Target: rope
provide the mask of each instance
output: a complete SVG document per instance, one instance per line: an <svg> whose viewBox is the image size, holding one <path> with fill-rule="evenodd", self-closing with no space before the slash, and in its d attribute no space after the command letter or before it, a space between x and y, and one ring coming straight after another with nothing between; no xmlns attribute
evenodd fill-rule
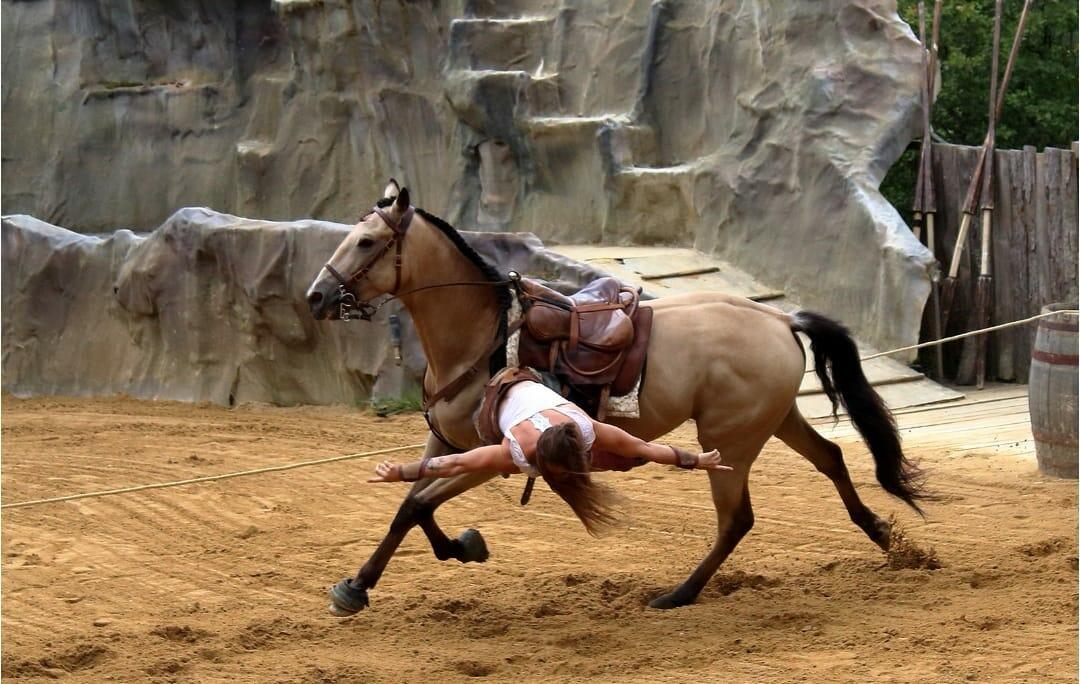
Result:
<svg viewBox="0 0 1080 684"><path fill-rule="evenodd" d="M305 467L423 448L424 444L409 445L293 463L168 482L147 484L107 490L40 499L0 505L0 509L19 508L49 503L63 502L157 489L169 488L199 483L211 482L264 473L286 471ZM1021 325L1054 315L1080 315L1079 310L1063 310L1044 313L1027 318L919 344L899 348L862 357L859 361L866 361L872 359L945 343L998 330Z"/></svg>
<svg viewBox="0 0 1080 684"><path fill-rule="evenodd" d="M409 445L293 463L214 475L169 482L147 484L94 492L84 493L26 501L0 505L2 509L27 507L40 504L61 502L148 490L168 488L192 484L216 481L264 473L285 471L305 467L409 450L424 448L424 444Z"/></svg>
<svg viewBox="0 0 1080 684"><path fill-rule="evenodd" d="M860 357L860 362L900 353L938 345L1003 329L1020 326L1044 318L1057 315L1080 315L1080 310L1061 310L1042 313L1030 317L968 332L935 340ZM804 374L814 372L814 368L804 372Z"/></svg>

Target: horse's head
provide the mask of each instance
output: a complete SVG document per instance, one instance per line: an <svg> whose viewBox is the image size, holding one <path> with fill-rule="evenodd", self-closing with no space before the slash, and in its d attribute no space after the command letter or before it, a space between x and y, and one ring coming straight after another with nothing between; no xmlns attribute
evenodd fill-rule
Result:
<svg viewBox="0 0 1080 684"><path fill-rule="evenodd" d="M317 319L338 318L356 308L361 318L368 318L375 310L368 302L380 295L397 292L402 283L403 263L402 252L406 232L414 212L410 205L408 189L400 188L394 178L390 180L384 191L384 196L372 211L365 215L350 232L315 278L306 295L312 315Z"/></svg>

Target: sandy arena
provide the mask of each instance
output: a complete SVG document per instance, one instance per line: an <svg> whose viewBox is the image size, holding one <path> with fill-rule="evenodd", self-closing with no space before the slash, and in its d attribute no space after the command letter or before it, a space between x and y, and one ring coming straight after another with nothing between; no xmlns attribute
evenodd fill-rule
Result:
<svg viewBox="0 0 1080 684"><path fill-rule="evenodd" d="M941 569L889 567L925 564L925 556L887 558L850 522L829 481L781 443L769 443L751 477L757 524L693 606L666 613L645 608L646 600L683 580L705 553L716 530L705 475L656 466L605 477L625 495L630 528L600 541L591 537L542 483L528 508L516 505L523 479L495 480L440 509L439 520L451 535L472 525L483 532L493 556L483 565L436 561L420 531L411 534L371 597L372 607L353 618L335 619L327 613L326 587L355 570L381 538L404 492L404 485L366 485L373 458L199 485L3 511L3 677L11 680L300 682L595 681L607 682L788 681L849 682L1075 681L1077 668L1077 484L1038 475L1032 458L993 446L952 449L970 423L925 412L901 417L901 426L936 415L940 429L932 439L906 429L907 450L932 470L932 485L941 496L924 522L877 488L866 448L843 429L837 430L855 481L868 505L884 516L894 512L916 549L935 549ZM424 421L416 414L383 419L348 408L214 407L126 400L12 399L3 400L3 497L4 503L231 471L423 441ZM670 439L689 447L692 431L686 425Z"/></svg>

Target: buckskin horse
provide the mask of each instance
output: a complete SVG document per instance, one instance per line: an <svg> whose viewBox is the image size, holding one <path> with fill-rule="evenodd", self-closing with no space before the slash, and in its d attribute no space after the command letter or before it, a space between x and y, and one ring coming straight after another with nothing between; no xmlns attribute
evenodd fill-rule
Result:
<svg viewBox="0 0 1080 684"><path fill-rule="evenodd" d="M844 325L807 310L790 314L750 300L714 292L682 294L641 303L653 309L653 326L648 348L648 369L640 394L640 418L610 421L649 442L693 418L702 450L718 449L734 471L707 473L717 517L716 539L707 555L682 584L649 602L653 608L674 608L692 603L715 571L754 525L748 478L751 466L768 439L774 435L807 459L832 481L853 522L884 550L889 549L890 525L861 502L846 468L840 447L817 434L800 413L795 401L805 370L804 348L796 333L804 333L810 340L817 376L835 411L838 402L844 406L873 456L879 485L921 513L918 501L924 497L922 471L904 456L893 416L865 378L852 337ZM472 420L488 377L505 363L506 318L511 296L505 277L471 248L453 227L431 214L411 206L408 191L391 179L375 208L359 220L316 277L305 296L316 319L337 318L351 309L370 319L376 299L384 294L398 297L414 321L428 364L423 383L430 432L424 455L435 456L481 445ZM368 605L368 595L406 534L417 525L424 531L437 558L481 563L489 557L485 540L473 528L450 540L433 518L439 505L495 476L478 472L441 480L421 480L412 486L377 549L353 579L340 581L331 591L331 611L337 615L354 614Z"/></svg>

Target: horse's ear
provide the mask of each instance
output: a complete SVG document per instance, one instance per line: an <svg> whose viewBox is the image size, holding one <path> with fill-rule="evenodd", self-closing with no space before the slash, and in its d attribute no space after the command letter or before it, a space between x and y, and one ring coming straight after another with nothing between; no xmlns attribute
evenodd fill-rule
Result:
<svg viewBox="0 0 1080 684"><path fill-rule="evenodd" d="M403 212L409 208L410 204L409 192L407 188L402 188L398 194L395 204L397 209L402 212Z"/></svg>
<svg viewBox="0 0 1080 684"><path fill-rule="evenodd" d="M395 198L400 192L398 182L394 178L390 178L384 190L383 198Z"/></svg>

